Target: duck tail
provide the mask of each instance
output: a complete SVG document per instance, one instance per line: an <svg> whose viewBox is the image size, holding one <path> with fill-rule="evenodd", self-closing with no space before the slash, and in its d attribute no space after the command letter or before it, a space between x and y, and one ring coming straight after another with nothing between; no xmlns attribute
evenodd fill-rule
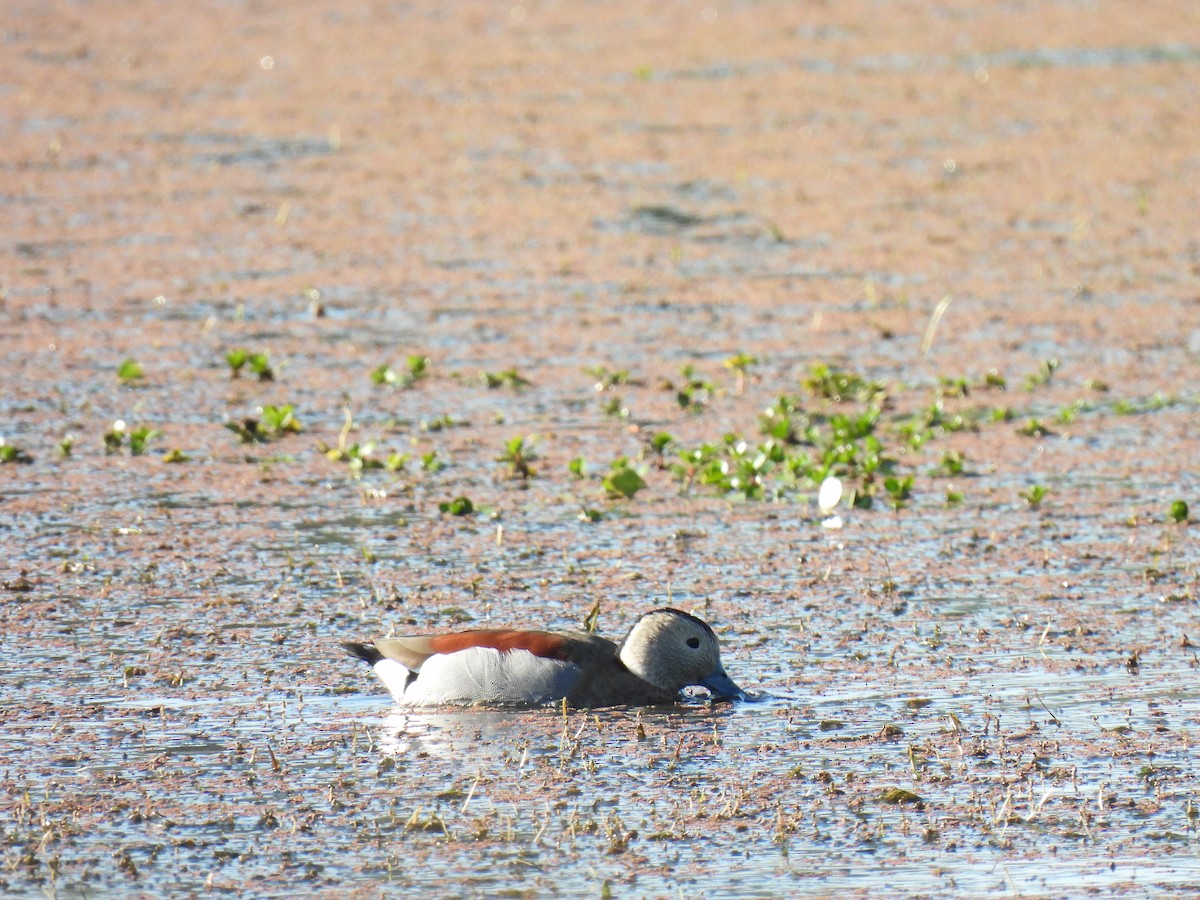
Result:
<svg viewBox="0 0 1200 900"><path fill-rule="evenodd" d="M339 645L350 654L364 661L369 665L373 666L384 657L374 645L369 643L349 642L343 642Z"/></svg>

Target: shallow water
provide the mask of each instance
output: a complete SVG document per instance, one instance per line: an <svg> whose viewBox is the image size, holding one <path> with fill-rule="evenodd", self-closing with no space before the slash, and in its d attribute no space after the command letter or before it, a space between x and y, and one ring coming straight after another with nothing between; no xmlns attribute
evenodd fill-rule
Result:
<svg viewBox="0 0 1200 900"><path fill-rule="evenodd" d="M150 20L86 6L19 3L1 14L0 112L0 434L34 460L0 465L0 891L17 895L478 896L1180 895L1200 889L1196 512L1200 507L1196 374L1194 127L1196 48L1179 39L1193 15L1186 4L1102 10L1000 3L977 9L745 3L669 6L625 21L613 7L392 6L176 9ZM726 669L758 702L632 710L400 710L337 642L385 633L503 625L576 629L598 600L602 633L618 638L645 609L670 603L706 617L721 636ZM838 508L842 529L823 528L815 484L772 471L763 498L748 500L671 472L681 450L760 440L759 415L786 395L817 421L863 409L805 386L819 363L887 385L876 433L914 488L902 507ZM304 430L244 445L225 425L291 403ZM142 456L103 450L115 419L160 430ZM607 497L600 481L625 456L648 482L631 500ZM376 459L411 454L398 471L351 469L335 450L372 441ZM227 351L269 352L275 380L230 376ZM429 357L428 373L406 389L373 384L383 363L403 376L408 356ZM527 437L535 476L515 479L498 458L513 437ZM938 423L915 447L902 428L937 412ZM477 511L458 518L438 505L465 495ZM121 385L116 367L132 357L146 374ZM660 461L648 443L661 430L676 440ZM1191 502L1191 521L1170 521L1174 500Z"/></svg>

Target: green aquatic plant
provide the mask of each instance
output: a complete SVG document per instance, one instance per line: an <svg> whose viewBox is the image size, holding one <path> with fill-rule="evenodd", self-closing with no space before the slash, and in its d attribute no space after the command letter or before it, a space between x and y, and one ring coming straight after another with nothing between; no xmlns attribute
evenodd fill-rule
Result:
<svg viewBox="0 0 1200 900"><path fill-rule="evenodd" d="M24 464L28 464L33 462L33 456L22 448L16 445L9 443L4 438L0 438L0 463L11 464L9 463Z"/></svg>
<svg viewBox="0 0 1200 900"><path fill-rule="evenodd" d="M115 420L109 430L104 433L103 439L106 455L110 455L115 453L119 453L124 443L126 435L126 423L122 420Z"/></svg>
<svg viewBox="0 0 1200 900"><path fill-rule="evenodd" d="M728 433L720 443L707 443L679 453L680 462L671 467L672 472L687 486L693 482L712 487L723 493L739 492L748 499L758 499L763 496L767 485L767 476L784 457L776 451L777 444L754 445L744 440L738 433Z"/></svg>
<svg viewBox="0 0 1200 900"><path fill-rule="evenodd" d="M646 445L647 452L655 468L661 470L667 468L666 457L667 452L675 447L675 439L671 434L665 431L660 431L651 436Z"/></svg>
<svg viewBox="0 0 1200 900"><path fill-rule="evenodd" d="M294 408L290 403L276 406L265 405L259 409L259 418L247 417L240 420L225 423L224 427L237 435L242 443L263 443L303 431L303 425L295 415Z"/></svg>
<svg viewBox="0 0 1200 900"><path fill-rule="evenodd" d="M145 455L148 442L163 434L160 430L147 426L140 426L131 430L127 426L124 420L116 420L103 436L103 440L106 455L119 454L127 442L131 456Z"/></svg>
<svg viewBox="0 0 1200 900"><path fill-rule="evenodd" d="M947 450L943 453L939 467L939 471L944 474L951 476L961 475L964 470L966 457L962 452L952 448Z"/></svg>
<svg viewBox="0 0 1200 900"><path fill-rule="evenodd" d="M129 385L133 384L144 379L144 369L136 360L129 358L120 363L116 373L118 378L122 384Z"/></svg>
<svg viewBox="0 0 1200 900"><path fill-rule="evenodd" d="M437 432L452 428L465 427L470 424L465 420L449 414L442 414L444 415L430 419L422 419L419 424L420 430L426 432Z"/></svg>
<svg viewBox="0 0 1200 900"><path fill-rule="evenodd" d="M938 376L939 392L942 397L957 398L967 397L970 392L970 386L968 380L963 377L954 377Z"/></svg>
<svg viewBox="0 0 1200 900"><path fill-rule="evenodd" d="M388 364L382 364L371 372L371 380L377 385L383 385L401 388L408 388L427 376L430 363L430 359L421 354L407 356L403 371L397 372Z"/></svg>
<svg viewBox="0 0 1200 900"><path fill-rule="evenodd" d="M149 441L162 435L162 431L146 426L141 426L128 432L128 438L130 451L130 455L143 455L146 451L146 446Z"/></svg>
<svg viewBox="0 0 1200 900"><path fill-rule="evenodd" d="M268 352L252 352L244 348L234 348L226 352L226 362L230 370L230 378L238 378L243 368L248 366L251 372L257 376L260 381L267 382L274 380L275 374L269 360Z"/></svg>
<svg viewBox="0 0 1200 900"><path fill-rule="evenodd" d="M855 401L877 404L881 403L887 392L885 386L881 383L868 380L857 374L832 368L824 363L816 363L811 368L809 374L802 382L803 387L812 395L830 400L836 403L843 403Z"/></svg>
<svg viewBox="0 0 1200 900"><path fill-rule="evenodd" d="M520 390L530 385L532 382L521 374L514 366L499 372L480 372L480 380L489 389L494 389L505 387L516 390Z"/></svg>
<svg viewBox="0 0 1200 900"><path fill-rule="evenodd" d="M920 796L915 793L899 787L892 787L883 791L880 795L879 799L884 803L890 805L911 805L918 808L924 808L925 802Z"/></svg>
<svg viewBox="0 0 1200 900"><path fill-rule="evenodd" d="M533 448L536 436L530 435L523 437L519 436L511 438L505 443L504 448L494 460L507 464L510 478L519 478L523 480L527 480L535 476L536 472L532 464L538 457Z"/></svg>
<svg viewBox="0 0 1200 900"><path fill-rule="evenodd" d="M165 453L162 458L163 462L169 464L178 464L190 461L191 457L180 449L176 448L172 448Z"/></svg>
<svg viewBox="0 0 1200 900"><path fill-rule="evenodd" d="M230 378L238 378L242 369L245 365L248 357L248 351L243 348L234 348L227 351L225 355L226 362L230 370Z"/></svg>
<svg viewBox="0 0 1200 900"><path fill-rule="evenodd" d="M1042 437L1054 434L1045 426L1040 419L1031 417L1022 425L1017 428L1017 432L1025 436L1034 437Z"/></svg>
<svg viewBox="0 0 1200 900"><path fill-rule="evenodd" d="M1043 360L1037 372L1026 377L1025 384L1026 391L1032 391L1039 387L1047 385L1051 382L1055 373L1060 365L1059 361L1055 358Z"/></svg>
<svg viewBox="0 0 1200 900"><path fill-rule="evenodd" d="M743 352L738 353L724 360L723 365L735 374L735 395L740 396L744 395L745 380L749 369L758 363L758 358Z"/></svg>
<svg viewBox="0 0 1200 900"><path fill-rule="evenodd" d="M609 471L602 480L602 485L610 498L617 498L632 499L646 484L642 474L630 465L627 457L620 457L611 464Z"/></svg>
<svg viewBox="0 0 1200 900"><path fill-rule="evenodd" d="M1035 484L1025 491L1020 492L1019 496L1026 504L1032 508L1036 508L1040 506L1042 502L1048 494L1048 490L1044 486Z"/></svg>
<svg viewBox="0 0 1200 900"><path fill-rule="evenodd" d="M995 369L990 369L984 376L982 383L982 387L986 389L1007 391L1007 379Z"/></svg>
<svg viewBox="0 0 1200 900"><path fill-rule="evenodd" d="M613 391L618 385L632 385L641 384L640 380L631 376L628 370L624 369L613 371L602 365L588 367L583 370L594 382L593 387L596 392Z"/></svg>
<svg viewBox="0 0 1200 900"><path fill-rule="evenodd" d="M846 479L850 501L860 508L868 507L881 486L881 479L892 474L897 464L886 442L894 439L897 429L881 432L883 387L818 369L822 392L845 390L852 395L862 397L859 408L841 408L829 414L803 412L799 401L784 395L759 415L759 429L767 439L757 444L736 433L726 434L721 442L706 443L679 452L679 462L669 467L686 489L693 484L708 485L722 492L739 492L749 500L780 496L792 490L814 488L831 475ZM921 417L907 424L909 436L931 433Z"/></svg>
<svg viewBox="0 0 1200 900"><path fill-rule="evenodd" d="M768 407L759 414L759 429L762 434L773 439L790 445L799 444L811 422L796 399L781 395L773 405Z"/></svg>
<svg viewBox="0 0 1200 900"><path fill-rule="evenodd" d="M346 463L353 478L358 479L365 471L386 469L393 472L403 469L411 454L391 453L385 457L376 452L378 445L376 441L370 440L359 443L350 443L349 437L354 428L354 421L348 406L344 412L345 419L336 445L332 447L323 443L318 443L318 448L329 460Z"/></svg>
<svg viewBox="0 0 1200 900"><path fill-rule="evenodd" d="M1158 411L1174 405L1178 402L1178 397L1157 392L1149 398L1137 399L1122 398L1115 401L1113 405L1113 412L1119 415L1134 415Z"/></svg>
<svg viewBox="0 0 1200 900"><path fill-rule="evenodd" d="M388 364L382 364L371 372L371 380L378 385L395 385L400 381L400 377Z"/></svg>
<svg viewBox="0 0 1200 900"><path fill-rule="evenodd" d="M614 395L601 402L601 407L605 414L613 418L628 419L630 415L630 411L619 395Z"/></svg>
<svg viewBox="0 0 1200 900"><path fill-rule="evenodd" d="M914 480L913 475L902 477L889 477L884 480L884 488L888 495L890 504L893 509L901 509L911 497Z"/></svg>
<svg viewBox="0 0 1200 900"><path fill-rule="evenodd" d="M678 383L668 381L664 383L664 387L675 392L676 400L680 408L689 412L698 413L707 407L716 393L716 387L712 382L697 374L694 365L688 364L682 367L680 371L683 381Z"/></svg>
<svg viewBox="0 0 1200 900"><path fill-rule="evenodd" d="M469 497L464 496L460 496L448 501L439 502L438 507L440 512L456 516L466 516L472 514L475 510L475 506L473 502Z"/></svg>
<svg viewBox="0 0 1200 900"><path fill-rule="evenodd" d="M362 443L345 444L335 447L330 447L319 443L318 448L332 461L346 463L353 478L359 478L364 471L376 470L386 468L386 461L375 455L377 444L373 441L366 441Z"/></svg>
<svg viewBox="0 0 1200 900"><path fill-rule="evenodd" d="M301 432L304 428L294 414L294 406L290 404L277 405L279 406L265 405L261 408L262 421L268 433L275 435L292 434Z"/></svg>

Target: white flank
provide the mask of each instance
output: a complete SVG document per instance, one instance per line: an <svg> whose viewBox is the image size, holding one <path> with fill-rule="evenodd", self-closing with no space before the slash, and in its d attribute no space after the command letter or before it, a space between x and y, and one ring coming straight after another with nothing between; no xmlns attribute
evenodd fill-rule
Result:
<svg viewBox="0 0 1200 900"><path fill-rule="evenodd" d="M539 705L562 699L577 682L580 672L578 667L570 663L542 658L526 651L518 650L503 653L492 648L476 647L448 654L436 654L424 662L417 678L397 700L406 705L474 704L479 703L526 705Z"/></svg>

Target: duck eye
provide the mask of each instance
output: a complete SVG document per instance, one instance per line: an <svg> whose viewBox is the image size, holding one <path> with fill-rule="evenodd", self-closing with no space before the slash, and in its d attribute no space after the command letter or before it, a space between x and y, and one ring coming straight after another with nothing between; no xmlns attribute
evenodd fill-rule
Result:
<svg viewBox="0 0 1200 900"><path fill-rule="evenodd" d="M699 648L700 644L699 638L695 637L690 637L686 642L688 646L694 649Z"/></svg>

